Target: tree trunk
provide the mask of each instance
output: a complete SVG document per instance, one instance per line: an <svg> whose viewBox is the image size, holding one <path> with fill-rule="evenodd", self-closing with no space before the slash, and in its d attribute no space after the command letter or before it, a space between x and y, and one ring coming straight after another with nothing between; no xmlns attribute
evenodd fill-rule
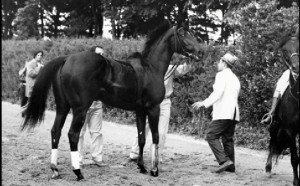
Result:
<svg viewBox="0 0 300 186"><path fill-rule="evenodd" d="M40 8L40 13L41 27L41 36L43 39L44 35L44 13L43 15L44 10L41 6Z"/></svg>
<svg viewBox="0 0 300 186"><path fill-rule="evenodd" d="M97 0L92 0L91 3L91 7L93 16L94 30L94 37L97 37L99 33L99 21L97 15Z"/></svg>

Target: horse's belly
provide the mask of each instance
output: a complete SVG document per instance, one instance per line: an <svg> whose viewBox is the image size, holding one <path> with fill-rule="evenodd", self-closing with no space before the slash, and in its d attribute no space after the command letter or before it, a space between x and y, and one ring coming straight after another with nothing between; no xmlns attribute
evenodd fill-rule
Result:
<svg viewBox="0 0 300 186"><path fill-rule="evenodd" d="M136 108L136 104L137 98L135 89L131 88L109 88L104 91L101 92L100 97L101 101L104 103L113 107L119 108L127 110L133 110Z"/></svg>

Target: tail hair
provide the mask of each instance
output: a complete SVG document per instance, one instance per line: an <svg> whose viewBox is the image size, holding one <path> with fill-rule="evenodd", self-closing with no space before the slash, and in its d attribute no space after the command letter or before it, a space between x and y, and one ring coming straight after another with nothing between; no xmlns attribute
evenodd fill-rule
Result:
<svg viewBox="0 0 300 186"><path fill-rule="evenodd" d="M54 77L59 68L65 63L67 56L61 56L47 63L39 73L34 84L31 96L28 101L28 106L24 112L25 116L24 122L23 123L21 127L21 131L22 131L27 128L29 129L34 128L38 125L37 124L44 120L44 113L45 113L47 97Z"/></svg>

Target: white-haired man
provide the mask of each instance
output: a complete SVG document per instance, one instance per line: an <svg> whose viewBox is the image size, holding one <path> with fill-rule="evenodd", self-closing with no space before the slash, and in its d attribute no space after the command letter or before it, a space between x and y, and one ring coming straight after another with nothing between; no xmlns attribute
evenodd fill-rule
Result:
<svg viewBox="0 0 300 186"><path fill-rule="evenodd" d="M217 65L218 71L216 75L215 82L213 86L213 91L208 98L203 101L199 101L193 104L192 107L194 109L198 109L203 106L207 108L213 105L212 121L208 127L207 135L206 138L211 149L217 160L220 165L215 172L219 173L224 171L235 172L235 168L234 143L233 138L236 124L240 119L238 102L238 98L241 86L239 80L235 74L230 70L237 62L238 58L230 53L226 53L220 60ZM222 139L222 143L220 142L220 138Z"/></svg>

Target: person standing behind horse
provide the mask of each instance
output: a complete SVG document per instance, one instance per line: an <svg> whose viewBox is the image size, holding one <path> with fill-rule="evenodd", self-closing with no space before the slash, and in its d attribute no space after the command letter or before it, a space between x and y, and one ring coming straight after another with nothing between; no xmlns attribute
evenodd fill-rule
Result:
<svg viewBox="0 0 300 186"><path fill-rule="evenodd" d="M181 65L179 65L175 70L175 65L169 65L167 72L165 76L164 84L165 86L165 96L163 100L160 104L160 108L159 125L158 123L159 131L159 151L158 149L160 160L160 164L162 161L162 154L166 141L169 124L171 111L171 101L170 96L172 95L173 91L173 80L175 76L178 76L183 75L189 72L192 68L190 64L185 63ZM138 136L136 136L135 140L132 146L132 148L130 154L130 158L131 160L135 160L138 158L139 152L138 140ZM148 135L149 131L150 130L149 125L146 125L146 136ZM172 73L173 69L175 71Z"/></svg>
<svg viewBox="0 0 300 186"><path fill-rule="evenodd" d="M271 108L269 112L264 115L261 121L262 124L270 124L273 122L273 118L275 114L278 107L277 107L280 101L283 94L287 88L289 84L289 79L291 72L293 76L296 80L297 75L298 77L297 73L292 72L290 69L288 69L284 71L284 72L277 82L275 90L273 94L273 98ZM296 31L295 35L299 37L299 26Z"/></svg>
<svg viewBox="0 0 300 186"><path fill-rule="evenodd" d="M20 84L19 88L20 104L21 108L27 103L28 99L26 96L26 70L27 72L26 67L28 62L26 60L25 65L19 72L19 78ZM24 115L22 112L22 117L24 117Z"/></svg>
<svg viewBox="0 0 300 186"><path fill-rule="evenodd" d="M208 130L206 138L211 149L217 160L220 165L215 172L220 173L224 171L235 172L235 166L234 143L233 138L236 124L240 119L239 109L238 102L238 98L241 86L239 80L235 74L230 70L237 62L238 58L230 53L226 53L220 60L218 64L217 63L218 72L216 75L215 82L213 86L213 91L208 98L203 101L195 102L192 106L193 109L198 109L203 106L207 108L213 105L212 121L208 127ZM220 138L223 140L221 145Z"/></svg>
<svg viewBox="0 0 300 186"><path fill-rule="evenodd" d="M37 77L40 71L44 65L42 63L42 58L44 54L44 52L40 50L36 52L35 52L33 56L34 58L28 62L26 63L25 68L26 72L25 81L25 95L27 102L23 107L22 105L22 116L23 116L25 112L28 105L29 98L31 97L32 90Z"/></svg>
<svg viewBox="0 0 300 186"><path fill-rule="evenodd" d="M83 156L84 136L88 128L89 132L89 133L91 137L91 153L93 162L91 163L85 163L88 164L94 164L99 166L103 166L107 165L103 163L103 136L101 132L102 128L102 116L103 112L102 107L102 102L97 100L92 102L92 104L87 112L85 122L81 130L78 144L79 158L81 164L84 164L83 160ZM104 51L102 47L98 46L93 46L90 50L100 55L104 55Z"/></svg>
<svg viewBox="0 0 300 186"><path fill-rule="evenodd" d="M289 84L290 70L291 69L288 69L284 71L284 72L277 82L275 90L273 94L273 99L270 111L263 116L261 123L263 124L267 124L272 123L273 118L277 109L278 104L283 94L287 88Z"/></svg>

